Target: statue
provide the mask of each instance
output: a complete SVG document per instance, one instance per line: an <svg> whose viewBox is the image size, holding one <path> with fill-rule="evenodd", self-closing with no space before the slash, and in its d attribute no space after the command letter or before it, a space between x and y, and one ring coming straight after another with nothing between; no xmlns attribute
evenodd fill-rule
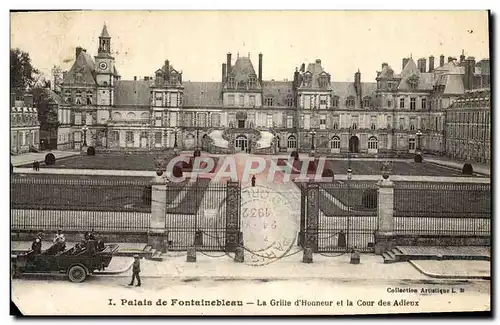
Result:
<svg viewBox="0 0 500 325"><path fill-rule="evenodd" d="M382 163L381 172L382 172L382 176L384 179L388 179L390 172L390 162L388 161L386 161Z"/></svg>

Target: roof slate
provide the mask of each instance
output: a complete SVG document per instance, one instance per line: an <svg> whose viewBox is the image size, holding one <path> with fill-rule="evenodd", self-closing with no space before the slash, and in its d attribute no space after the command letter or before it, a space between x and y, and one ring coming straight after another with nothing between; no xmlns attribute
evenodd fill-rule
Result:
<svg viewBox="0 0 500 325"><path fill-rule="evenodd" d="M151 81L137 80L121 80L115 82L114 91L114 100L116 106L127 106L131 105L140 106L150 106L150 89Z"/></svg>
<svg viewBox="0 0 500 325"><path fill-rule="evenodd" d="M89 84L95 84L96 82L94 75L95 71L95 63L91 56L85 51L82 51L77 58L69 71L64 78L63 82L67 84L72 84L76 83L76 73L82 73L82 83Z"/></svg>
<svg viewBox="0 0 500 325"><path fill-rule="evenodd" d="M183 83L184 88L183 101L183 106L201 106L205 107L210 106L223 106L221 91L222 91L222 84L219 82L192 82L188 81Z"/></svg>
<svg viewBox="0 0 500 325"><path fill-rule="evenodd" d="M287 99L290 95L293 99L293 94L292 89L293 83L290 81L269 81L262 81L263 93L263 98L272 96L275 100L274 101L276 106L287 106Z"/></svg>

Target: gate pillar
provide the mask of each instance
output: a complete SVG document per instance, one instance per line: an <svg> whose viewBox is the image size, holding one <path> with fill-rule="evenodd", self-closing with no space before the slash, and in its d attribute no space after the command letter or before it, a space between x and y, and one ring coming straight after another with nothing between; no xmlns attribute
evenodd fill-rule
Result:
<svg viewBox="0 0 500 325"><path fill-rule="evenodd" d="M394 208L394 183L388 179L383 179L378 182L378 209L377 213L378 219L378 229L375 233L375 254L381 254L392 249L394 245L394 218L393 214Z"/></svg>
<svg viewBox="0 0 500 325"><path fill-rule="evenodd" d="M166 252L167 248L166 244L168 235L166 231L166 195L167 187L165 178L158 176L152 180L151 187L151 215L148 236L148 245L152 245L152 248L162 252Z"/></svg>
<svg viewBox="0 0 500 325"><path fill-rule="evenodd" d="M318 252L319 216L319 183L308 183L307 186L306 224L305 241L305 247L311 248L313 252Z"/></svg>
<svg viewBox="0 0 500 325"><path fill-rule="evenodd" d="M241 194L240 184L237 182L228 182L226 189L226 229L225 252L235 252L239 244L240 238L240 216Z"/></svg>
<svg viewBox="0 0 500 325"><path fill-rule="evenodd" d="M307 195L306 188L304 184L298 183L297 185L299 186L301 193L301 200L300 221L300 226L298 238L298 246L305 248L305 242L306 220L306 213Z"/></svg>

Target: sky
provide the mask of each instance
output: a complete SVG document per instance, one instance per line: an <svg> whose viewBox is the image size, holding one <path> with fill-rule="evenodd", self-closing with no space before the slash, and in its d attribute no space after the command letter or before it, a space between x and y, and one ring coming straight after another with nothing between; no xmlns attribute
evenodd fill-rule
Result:
<svg viewBox="0 0 500 325"><path fill-rule="evenodd" d="M256 72L258 68L258 54L263 53L263 80L291 80L296 67L320 59L325 70L331 74L332 81L353 81L355 72L359 69L364 82L373 82L383 62L387 62L397 73L401 70L402 58L412 56L415 60L433 55L437 67L440 55L459 57L463 49L466 56L473 56L478 60L489 57L488 15L486 11L82 11L70 12L43 12L11 13L11 48L19 48L30 53L33 65L50 78L51 69L55 64L68 71L74 60L76 46L82 46L92 55L97 55L98 38L105 22L112 38L111 42L116 61L116 66L123 80L150 76L168 60L178 70L183 71L183 81L221 81L221 64L226 62L226 53L231 52L234 62L237 56L250 56Z"/></svg>

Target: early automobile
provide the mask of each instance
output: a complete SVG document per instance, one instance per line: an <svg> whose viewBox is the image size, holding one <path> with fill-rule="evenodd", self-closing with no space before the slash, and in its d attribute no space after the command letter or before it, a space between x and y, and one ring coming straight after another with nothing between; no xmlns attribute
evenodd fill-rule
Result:
<svg viewBox="0 0 500 325"><path fill-rule="evenodd" d="M39 254L35 254L34 251L11 255L11 266L12 276L15 277L24 274L66 274L71 282L79 283L84 281L87 277L97 271L101 271L108 267L112 259L114 253L118 248L118 244L108 244L96 250L94 245L87 245L87 247L79 247L77 246L55 253L54 252L53 246Z"/></svg>

